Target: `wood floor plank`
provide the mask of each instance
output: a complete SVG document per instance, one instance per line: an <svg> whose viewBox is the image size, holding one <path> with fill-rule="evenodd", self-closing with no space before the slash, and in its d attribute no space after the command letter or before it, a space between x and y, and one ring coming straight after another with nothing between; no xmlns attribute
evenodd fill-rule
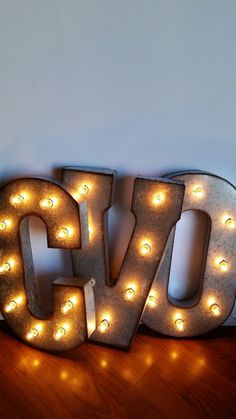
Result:
<svg viewBox="0 0 236 419"><path fill-rule="evenodd" d="M236 327L223 327L203 338L193 339L172 339L156 335L144 327L140 328L130 351L126 352L90 343L86 343L75 350L60 354L51 354L34 349L17 340L5 326L4 322L0 322L0 415L0 419L31 418L64 418L107 418L111 419L128 418L176 418L185 419L213 418L232 419L236 417Z"/></svg>

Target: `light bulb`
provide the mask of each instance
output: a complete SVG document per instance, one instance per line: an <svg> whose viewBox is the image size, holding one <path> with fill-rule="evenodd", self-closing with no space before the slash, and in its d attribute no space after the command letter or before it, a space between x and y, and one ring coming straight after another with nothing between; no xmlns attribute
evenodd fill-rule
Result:
<svg viewBox="0 0 236 419"><path fill-rule="evenodd" d="M204 194L204 189L201 187L195 187L193 190L194 196L196 196L198 198L203 198Z"/></svg>
<svg viewBox="0 0 236 419"><path fill-rule="evenodd" d="M228 217L225 221L225 226L231 229L233 229L235 227L234 220L230 217Z"/></svg>
<svg viewBox="0 0 236 419"><path fill-rule="evenodd" d="M66 228L61 228L57 233L57 238L61 240L63 240L67 238L69 234L69 230Z"/></svg>
<svg viewBox="0 0 236 419"><path fill-rule="evenodd" d="M219 262L219 266L221 270L221 271L225 272L228 271L229 267L229 266L228 262L224 259L223 259Z"/></svg>
<svg viewBox="0 0 236 419"><path fill-rule="evenodd" d="M57 329L57 330L54 334L54 338L55 340L59 340L65 335L66 331L64 327L61 327Z"/></svg>
<svg viewBox="0 0 236 419"><path fill-rule="evenodd" d="M184 327L184 321L181 319L177 319L175 322L176 327L179 331L183 331Z"/></svg>
<svg viewBox="0 0 236 419"><path fill-rule="evenodd" d="M14 301L12 301L8 304L5 306L5 312L7 312L7 313L12 311L16 309L17 305L16 301L12 300Z"/></svg>
<svg viewBox="0 0 236 419"><path fill-rule="evenodd" d="M109 326L109 323L107 319L103 319L100 324L99 329L101 332L101 333L105 333Z"/></svg>
<svg viewBox="0 0 236 419"><path fill-rule="evenodd" d="M215 303L211 305L210 308L210 309L214 316L219 316L221 312L220 308L218 304Z"/></svg>
<svg viewBox="0 0 236 419"><path fill-rule="evenodd" d="M3 231L9 228L10 226L11 228L12 222L12 221L8 219L7 219L0 221L0 231Z"/></svg>
<svg viewBox="0 0 236 419"><path fill-rule="evenodd" d="M142 244L141 249L141 254L144 255L148 254L151 250L151 246L147 243L143 243L145 244Z"/></svg>
<svg viewBox="0 0 236 419"><path fill-rule="evenodd" d="M84 184L80 186L79 189L79 193L82 194L87 194L89 191L89 187L85 184Z"/></svg>
<svg viewBox="0 0 236 419"><path fill-rule="evenodd" d="M153 195L152 203L155 205L159 205L163 203L165 199L165 195L162 193L157 193Z"/></svg>
<svg viewBox="0 0 236 419"><path fill-rule="evenodd" d="M61 311L61 312L65 314L73 308L73 304L72 301L68 300L63 306L62 304Z"/></svg>
<svg viewBox="0 0 236 419"><path fill-rule="evenodd" d="M13 195L10 199L10 203L13 205L20 205L24 200L24 196L19 194L20 195Z"/></svg>
<svg viewBox="0 0 236 419"><path fill-rule="evenodd" d="M151 308L155 308L157 305L157 298L155 296L151 295L149 295L147 302L148 306Z"/></svg>
<svg viewBox="0 0 236 419"><path fill-rule="evenodd" d="M6 229L7 227L7 225L5 221L4 220L0 222L0 230L2 231Z"/></svg>
<svg viewBox="0 0 236 419"><path fill-rule="evenodd" d="M35 338L39 335L39 331L35 328L33 328L28 332L27 337L28 338L26 339L31 340Z"/></svg>
<svg viewBox="0 0 236 419"><path fill-rule="evenodd" d="M133 288L128 288L124 293L124 295L125 299L130 301L131 300L134 298L135 294L135 292Z"/></svg>
<svg viewBox="0 0 236 419"><path fill-rule="evenodd" d="M49 198L45 198L47 199L44 199L40 201L40 205L42 209L47 209L52 208L55 204L55 199Z"/></svg>
<svg viewBox="0 0 236 419"><path fill-rule="evenodd" d="M8 262L4 262L0 267L0 274L3 274L8 272L8 270L9 272L11 268L11 264Z"/></svg>

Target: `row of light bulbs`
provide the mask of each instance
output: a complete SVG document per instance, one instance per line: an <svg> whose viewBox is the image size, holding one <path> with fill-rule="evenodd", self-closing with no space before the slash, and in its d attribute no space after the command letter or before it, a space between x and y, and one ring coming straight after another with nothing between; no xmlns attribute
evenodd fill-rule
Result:
<svg viewBox="0 0 236 419"><path fill-rule="evenodd" d="M15 310L18 306L18 304L22 303L22 297L18 297L5 306L5 312L9 313ZM58 328L53 335L55 340L59 340L64 337L69 327L67 324L62 327ZM31 340L39 336L42 329L41 325L33 328L27 333L27 339ZM71 300L67 300L61 307L61 311L64 315L73 308L74 304ZM100 323L99 328L98 328L101 333L105 333L109 327L110 323L108 319L104 318ZM222 313L218 304L215 303L210 305L210 310L214 316L218 316ZM176 328L180 331L184 331L184 320L178 317L175 321ZM150 295L147 300L147 304L152 308L156 307L157 303L157 299L152 295ZM128 299L133 299L135 292L132 288L128 288L125 292L126 298L128 295Z"/></svg>
<svg viewBox="0 0 236 419"><path fill-rule="evenodd" d="M41 200L40 203L41 208L45 209L49 209L55 207L59 200L55 197L48 197ZM17 194L10 197L10 203L14 206L22 204L27 198L27 194L23 193L21 194ZM164 203L165 199L165 194L162 192L158 192L153 195L152 200L153 205L160 205ZM192 191L195 197L199 199L204 198L205 194L204 188L199 186L195 186ZM233 218L229 216L225 216L224 221L225 225L229 228L234 228L235 224ZM83 195L87 194L90 190L88 184L82 184L79 188L79 193ZM5 230L10 224L10 220L4 220L0 222L0 230ZM63 228L61 233L59 234L59 238L63 238L63 239L67 237L68 233L67 229ZM150 246L147 244L143 244L143 254L150 252Z"/></svg>
<svg viewBox="0 0 236 419"><path fill-rule="evenodd" d="M64 240L70 237L73 233L73 229L68 227L63 227L57 231L56 236L59 240ZM0 231L6 230L7 228L11 226L11 222L8 220L2 220L0 223Z"/></svg>
<svg viewBox="0 0 236 419"><path fill-rule="evenodd" d="M56 206L58 201L56 197L48 197L46 198L41 200L40 203L41 208L45 209L50 208L52 208ZM11 205L16 206L17 206L23 203L23 202L27 200L27 194L25 193L20 194L12 195L9 200ZM84 184L79 187L79 193L83 195L88 193L89 191L89 186L85 184Z"/></svg>
<svg viewBox="0 0 236 419"><path fill-rule="evenodd" d="M12 311L16 310L18 306L22 303L23 299L20 295L14 299L7 304L4 309L6 313L12 312ZM42 330L42 325L39 324L31 329L27 334L26 336L27 340L32 340L37 337L38 337L40 333ZM77 300L76 297L72 297L72 299L65 302L61 307L61 311L64 315L73 309L75 301ZM64 324L63 327L59 327L54 333L53 336L55 340L59 340L65 336L66 332L69 328L69 324Z"/></svg>
<svg viewBox="0 0 236 419"><path fill-rule="evenodd" d="M100 323L99 330L101 333L105 333L109 327L110 325L110 321L109 323L108 319L104 318ZM214 303L209 307L211 311L211 312L214 316L218 316L222 313L218 304ZM175 326L178 331L183 331L185 322L184 321L182 318L177 318L175 321ZM154 296L150 295L147 300L147 304L152 308L156 307L157 303L157 299Z"/></svg>
<svg viewBox="0 0 236 419"><path fill-rule="evenodd" d="M16 309L18 305L22 303L23 299L21 296L18 296L8 304L5 307L5 312L10 312ZM66 301L61 307L61 312L64 314L68 313L73 308L76 301L77 301L76 297L72 297L71 300Z"/></svg>
<svg viewBox="0 0 236 419"><path fill-rule="evenodd" d="M66 334L66 333L69 328L68 324L66 324L62 326L64 327L59 327L53 334L53 338L57 341L58 341L63 338ZM26 337L27 340L32 340L38 337L39 336L42 329L41 325L38 325L30 330L27 334Z"/></svg>

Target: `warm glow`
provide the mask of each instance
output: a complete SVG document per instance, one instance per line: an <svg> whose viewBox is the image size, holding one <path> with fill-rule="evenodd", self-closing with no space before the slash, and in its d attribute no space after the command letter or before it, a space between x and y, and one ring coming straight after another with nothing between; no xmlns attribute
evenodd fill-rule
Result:
<svg viewBox="0 0 236 419"><path fill-rule="evenodd" d="M159 205L163 203L165 199L165 197L164 193L160 192L159 192L155 194L154 194L152 199L152 203L155 205Z"/></svg>
<svg viewBox="0 0 236 419"><path fill-rule="evenodd" d="M10 271L11 267L12 266L8 263L10 262L6 262L1 265L0 266L0 273L5 273L9 271Z"/></svg>
<svg viewBox="0 0 236 419"><path fill-rule="evenodd" d="M40 205L42 209L48 209L56 206L57 200L56 198L47 198L45 199L44 199L40 201Z"/></svg>
<svg viewBox="0 0 236 419"><path fill-rule="evenodd" d="M224 259L223 259L219 261L219 268L222 270L220 271L227 272L229 268L229 266L228 262Z"/></svg>
<svg viewBox="0 0 236 419"><path fill-rule="evenodd" d="M39 333L42 329L42 325L38 324L40 325L38 325L30 330L27 335L26 338L29 340L31 340L39 336Z"/></svg>
<svg viewBox="0 0 236 419"><path fill-rule="evenodd" d="M60 240L64 240L68 238L72 235L73 231L71 228L66 228L64 227L60 229L57 233L57 238Z"/></svg>
<svg viewBox="0 0 236 419"><path fill-rule="evenodd" d="M7 312L8 313L16 309L17 305L16 301L14 300L10 302L10 303L6 305L4 309L6 313Z"/></svg>
<svg viewBox="0 0 236 419"><path fill-rule="evenodd" d="M84 184L80 186L79 189L79 193L81 194L85 194L89 193L89 186L86 184Z"/></svg>
<svg viewBox="0 0 236 419"><path fill-rule="evenodd" d="M55 331L54 336L55 340L59 340L65 335L66 331L63 327L59 327L61 328L58 328L56 332Z"/></svg>
<svg viewBox="0 0 236 419"><path fill-rule="evenodd" d="M90 224L88 226L89 237L91 240L94 230L93 226Z"/></svg>
<svg viewBox="0 0 236 419"><path fill-rule="evenodd" d="M100 324L99 329L101 333L105 333L107 330L109 326L109 321L107 319L103 319Z"/></svg>
<svg viewBox="0 0 236 419"><path fill-rule="evenodd" d="M68 301L71 301L74 306L78 301L78 297L75 295L74 295L70 297Z"/></svg>
<svg viewBox="0 0 236 419"><path fill-rule="evenodd" d="M227 228L232 229L236 228L235 227L234 219L230 216L227 215L223 217L223 222Z"/></svg>
<svg viewBox="0 0 236 419"><path fill-rule="evenodd" d="M199 186L195 186L193 189L193 192L194 196L200 199L204 197L204 190L203 188Z"/></svg>
<svg viewBox="0 0 236 419"><path fill-rule="evenodd" d="M9 260L5 262L1 265L0 266L0 274L2 274L6 273L10 271L14 264L14 261L13 260Z"/></svg>
<svg viewBox="0 0 236 419"><path fill-rule="evenodd" d="M184 327L184 321L181 319L177 319L175 322L176 327L179 331L183 331Z"/></svg>
<svg viewBox="0 0 236 419"><path fill-rule="evenodd" d="M60 375L60 376L62 380L66 380L68 377L68 372L66 371L62 371Z"/></svg>
<svg viewBox="0 0 236 419"><path fill-rule="evenodd" d="M20 295L16 297L15 300L17 304L21 304L23 301L23 297Z"/></svg>
<svg viewBox="0 0 236 419"><path fill-rule="evenodd" d="M170 355L172 359L177 359L178 357L178 352L174 351L173 352L172 351Z"/></svg>
<svg viewBox="0 0 236 419"><path fill-rule="evenodd" d="M10 220L2 220L0 223L0 231L3 231L10 227L12 223L11 222Z"/></svg>
<svg viewBox="0 0 236 419"><path fill-rule="evenodd" d="M59 340L65 336L66 332L69 328L69 325L68 324L64 324L63 327L59 327L54 334L54 338L55 340Z"/></svg>
<svg viewBox="0 0 236 419"><path fill-rule="evenodd" d="M102 368L106 368L108 366L108 362L107 361L103 359L103 360L100 361L100 364Z"/></svg>
<svg viewBox="0 0 236 419"><path fill-rule="evenodd" d="M133 300L135 296L135 292L133 288L128 288L124 293L124 298L129 301Z"/></svg>
<svg viewBox="0 0 236 419"><path fill-rule="evenodd" d="M0 229L1 231L6 229L7 226L5 221L1 221L0 224Z"/></svg>
<svg viewBox="0 0 236 419"><path fill-rule="evenodd" d="M40 364L40 360L39 359L35 359L32 363L32 364L34 367L38 367Z"/></svg>
<svg viewBox="0 0 236 419"><path fill-rule="evenodd" d="M23 297L20 295L18 296L11 301L6 305L4 309L7 313L12 311L16 309L18 305L20 305L23 301Z"/></svg>
<svg viewBox="0 0 236 419"><path fill-rule="evenodd" d="M146 255L151 252L151 245L147 242L145 242L141 244L141 246L140 251L142 255Z"/></svg>
<svg viewBox="0 0 236 419"><path fill-rule="evenodd" d="M25 200L26 196L24 193L24 195L22 194L17 194L19 195L14 195L10 197L10 203L15 206L18 205L20 205Z"/></svg>
<svg viewBox="0 0 236 419"><path fill-rule="evenodd" d="M220 308L218 304L215 303L211 305L210 308L210 309L214 316L218 316L222 313L221 312Z"/></svg>
<svg viewBox="0 0 236 419"><path fill-rule="evenodd" d="M73 308L73 304L72 301L68 300L63 306L62 304L61 311L61 312L65 314Z"/></svg>
<svg viewBox="0 0 236 419"><path fill-rule="evenodd" d="M150 308L154 308L157 307L157 298L153 295L149 295L147 301L147 303Z"/></svg>

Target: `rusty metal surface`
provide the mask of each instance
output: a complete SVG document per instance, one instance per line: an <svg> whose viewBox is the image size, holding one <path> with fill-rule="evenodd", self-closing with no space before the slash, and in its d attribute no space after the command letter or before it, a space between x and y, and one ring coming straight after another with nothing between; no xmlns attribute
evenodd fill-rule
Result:
<svg viewBox="0 0 236 419"><path fill-rule="evenodd" d="M192 307L184 307L184 303L180 301L171 301L168 297L168 286L174 237L174 228L167 244L164 255L149 295L155 295L157 299L157 305L153 309L147 303L142 320L145 324L153 330L167 335L180 337L187 336L196 336L210 331L224 323L233 309L236 291L236 210L236 190L234 186L225 180L211 174L202 172L188 172L172 175L172 179L178 181L184 181L186 186L182 211L197 210L205 212L211 218L211 228L205 270L204 269L201 294L197 302ZM178 329L176 322L179 318L183 321L182 326ZM227 265L220 265L220 261L226 261ZM225 223L231 218L231 223ZM211 306L215 306L215 313Z"/></svg>
<svg viewBox="0 0 236 419"><path fill-rule="evenodd" d="M92 284L85 284L84 280L77 279L71 286L69 281L56 281L53 286L54 310L50 317L44 320L44 313L40 312L35 291L33 263L29 240L28 225L24 218L34 214L41 218L47 226L48 247L65 248L79 248L86 239L86 229L82 230L81 223L86 227L87 216L85 204L79 206L69 193L65 190L63 185L43 179L35 179L26 178L13 181L1 187L0 194L0 309L7 323L19 337L35 347L48 350L65 350L78 346L87 336L87 323L86 312L94 309L92 292L87 290ZM72 301L72 308L66 312L62 312L62 306L68 301ZM56 331L61 328L62 336L57 335L55 340ZM88 301L85 307L85 287ZM67 230L66 235L61 233L62 228Z"/></svg>
<svg viewBox="0 0 236 419"><path fill-rule="evenodd" d="M76 276L90 277L95 282L94 288L97 328L90 338L94 341L126 348L130 345L141 317L144 307L155 273L160 261L169 233L180 217L184 192L184 186L182 182L159 178L136 178L134 186L132 210L136 220L136 224L122 266L119 276L114 286L108 286L115 281L108 279L109 270L106 236L103 222L106 211L112 203L112 187L114 180L114 172L79 168L65 168L63 172L63 182L70 185L75 191L75 196L78 191L84 191L83 198L78 194L77 200L83 199L88 203L89 219L90 239L88 247L77 251L73 251L74 272ZM154 203L153 199L159 195L162 199L158 202Z"/></svg>

